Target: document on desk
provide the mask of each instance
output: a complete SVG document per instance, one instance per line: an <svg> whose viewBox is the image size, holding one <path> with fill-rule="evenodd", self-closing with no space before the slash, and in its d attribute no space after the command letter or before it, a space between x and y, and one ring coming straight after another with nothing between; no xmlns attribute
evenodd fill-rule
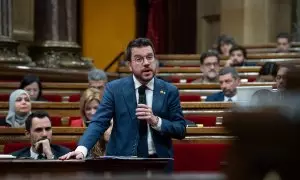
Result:
<svg viewBox="0 0 300 180"><path fill-rule="evenodd" d="M16 159L16 156L13 156L9 154L0 154L0 159Z"/></svg>

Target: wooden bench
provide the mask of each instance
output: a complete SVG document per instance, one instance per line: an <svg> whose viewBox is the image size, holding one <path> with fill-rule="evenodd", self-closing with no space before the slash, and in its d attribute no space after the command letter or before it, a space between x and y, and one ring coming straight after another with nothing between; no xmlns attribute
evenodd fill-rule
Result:
<svg viewBox="0 0 300 180"><path fill-rule="evenodd" d="M218 127L214 128L187 128L186 138L183 140L173 140L174 152L174 168L175 172L185 172L189 171L206 172L220 172L222 164L226 159L226 153L232 142L234 138L228 134L224 128ZM10 153L26 146L30 146L28 136L25 136L23 128L2 128L0 132L0 153ZM78 141L86 128L59 128L53 127L53 135L52 142L55 144L60 144L75 150Z"/></svg>
<svg viewBox="0 0 300 180"><path fill-rule="evenodd" d="M256 63L257 67L262 65L266 62L275 62L279 64L293 63L294 64L300 64L300 53L270 53L266 54L249 54L247 60L247 62ZM200 54L191 54L187 55L181 54L171 54L167 55L159 55L157 56L158 58L164 66L170 66L191 67L200 66ZM228 60L228 57L221 57L220 65L223 66L225 65L227 60Z"/></svg>
<svg viewBox="0 0 300 180"><path fill-rule="evenodd" d="M195 118L200 121L197 122L206 126L216 126L217 121L216 117L223 117L226 113L230 112L230 109L235 106L233 103L221 102L182 102L181 105L183 109L184 116L188 118ZM39 102L37 103L32 103L32 110L34 111L39 110L43 110L48 112L53 122L54 126L69 126L71 120L80 118L79 103L77 102L65 102L61 103L53 102ZM0 102L0 116L5 117L8 112L8 102ZM204 119L197 119L199 117Z"/></svg>
<svg viewBox="0 0 300 180"><path fill-rule="evenodd" d="M199 67L163 67L159 68L159 73L199 73L201 72ZM259 66L250 66L246 67L236 67L236 70L240 73L259 72L259 71L261 67ZM128 67L119 67L118 70L119 73L131 73L131 72Z"/></svg>

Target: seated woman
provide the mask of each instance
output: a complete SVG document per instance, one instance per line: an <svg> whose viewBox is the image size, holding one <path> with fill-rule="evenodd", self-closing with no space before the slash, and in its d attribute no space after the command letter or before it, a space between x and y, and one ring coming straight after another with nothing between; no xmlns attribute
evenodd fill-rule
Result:
<svg viewBox="0 0 300 180"><path fill-rule="evenodd" d="M19 89L24 89L30 96L31 101L45 101L47 100L42 97L42 85L38 76L32 75L28 75L24 76L22 81L21 81Z"/></svg>
<svg viewBox="0 0 300 180"><path fill-rule="evenodd" d="M259 72L259 76L258 76L256 81L259 82L274 82L277 75L277 70L278 72L279 67L276 63L272 62L266 62L261 68Z"/></svg>
<svg viewBox="0 0 300 180"><path fill-rule="evenodd" d="M231 48L235 45L236 45L235 40L230 36L226 35L222 34L224 35L220 35L217 40L217 50L220 55L225 56L229 56L229 52Z"/></svg>
<svg viewBox="0 0 300 180"><path fill-rule="evenodd" d="M30 97L25 90L19 89L11 93L9 101L9 110L8 114L5 119L0 121L0 126L7 126L17 128L21 127L25 127L25 121L30 114L31 112L31 104Z"/></svg>
<svg viewBox="0 0 300 180"><path fill-rule="evenodd" d="M88 88L82 95L80 101L80 107L81 119L73 120L71 121L70 126L73 127L87 127L89 124L99 105L101 100L101 93L98 89L94 88ZM101 156L105 154L105 150L106 142L108 142L112 128L112 121L111 119L111 124L104 134L104 136L99 140L91 151L91 155L95 157Z"/></svg>

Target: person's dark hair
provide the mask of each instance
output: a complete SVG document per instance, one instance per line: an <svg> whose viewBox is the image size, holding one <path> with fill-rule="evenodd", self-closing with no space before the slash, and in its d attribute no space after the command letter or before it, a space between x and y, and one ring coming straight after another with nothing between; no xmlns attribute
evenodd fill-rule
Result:
<svg viewBox="0 0 300 180"><path fill-rule="evenodd" d="M36 112L32 112L27 118L25 122L25 127L28 132L29 132L31 127L32 127L32 119L35 118L41 118L48 117L50 121L51 124L51 122L50 117L48 113L44 111L34 111Z"/></svg>
<svg viewBox="0 0 300 180"><path fill-rule="evenodd" d="M267 62L265 63L264 63L259 72L260 77L261 76L268 75L273 75L271 76L276 77L278 69L279 69L279 65L275 64L277 63L271 62Z"/></svg>
<svg viewBox="0 0 300 180"><path fill-rule="evenodd" d="M220 35L217 39L217 50L219 54L222 54L221 49L221 45L224 44L230 44L234 46L235 45L236 45L234 38L230 37L232 36L226 35Z"/></svg>
<svg viewBox="0 0 300 180"><path fill-rule="evenodd" d="M200 63L203 64L205 59L209 57L216 57L218 61L219 62L220 62L220 58L218 53L212 50L209 50L209 51L202 53L200 57Z"/></svg>
<svg viewBox="0 0 300 180"><path fill-rule="evenodd" d="M239 75L235 68L233 67L225 67L219 71L219 76L225 75L230 73L234 79L239 79Z"/></svg>
<svg viewBox="0 0 300 180"><path fill-rule="evenodd" d="M280 38L286 38L288 41L289 43L291 40L291 36L288 34L290 33L283 32L279 33L276 37L276 41L277 40Z"/></svg>
<svg viewBox="0 0 300 180"><path fill-rule="evenodd" d="M29 75L25 75L22 80L20 84L19 89L23 89L27 86L35 82L38 84L39 89L39 93L37 99L38 101L41 98L42 94L42 85L40 80L38 76L30 74Z"/></svg>
<svg viewBox="0 0 300 180"><path fill-rule="evenodd" d="M242 51L244 58L247 59L247 53L246 49L242 46L238 45L236 45L231 48L229 54L230 52L230 56L234 51Z"/></svg>
<svg viewBox="0 0 300 180"><path fill-rule="evenodd" d="M155 56L155 51L153 43L147 38L138 38L136 39L135 39L129 42L129 44L127 46L125 54L125 59L126 61L130 61L131 59L132 52L132 48L139 47L143 47L150 46L153 50Z"/></svg>

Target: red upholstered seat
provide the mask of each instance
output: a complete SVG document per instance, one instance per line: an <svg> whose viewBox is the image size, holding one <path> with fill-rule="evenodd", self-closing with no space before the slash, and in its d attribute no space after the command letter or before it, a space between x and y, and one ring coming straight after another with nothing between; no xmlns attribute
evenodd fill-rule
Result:
<svg viewBox="0 0 300 180"><path fill-rule="evenodd" d="M11 95L7 94L0 94L0 101L3 102L3 101L8 102L9 100L9 96Z"/></svg>
<svg viewBox="0 0 300 180"><path fill-rule="evenodd" d="M50 117L51 121L51 125L54 126L62 126L61 117L59 117L53 116L55 117Z"/></svg>
<svg viewBox="0 0 300 180"><path fill-rule="evenodd" d="M4 145L4 151L3 149L4 153L3 151L4 154L9 154L11 153L19 150L26 147L30 147L31 146L29 142L27 143L8 143Z"/></svg>
<svg viewBox="0 0 300 180"><path fill-rule="evenodd" d="M80 94L74 94L70 96L69 97L69 102L79 102L80 100L80 96L81 98Z"/></svg>
<svg viewBox="0 0 300 180"><path fill-rule="evenodd" d="M226 154L229 147L229 144L201 144L179 143L174 143L174 168L175 172L188 172L186 171L193 172L191 171L196 172L194 171L201 172L207 172L207 171L211 172L220 171L221 169L221 163L225 162L226 158Z"/></svg>
<svg viewBox="0 0 300 180"><path fill-rule="evenodd" d="M187 94L181 94L180 96L180 100L181 102L196 101L201 101L201 96L199 95L195 95L191 94L193 95Z"/></svg>
<svg viewBox="0 0 300 180"><path fill-rule="evenodd" d="M172 83L179 83L180 82L180 78L176 77L171 77L170 80Z"/></svg>
<svg viewBox="0 0 300 180"><path fill-rule="evenodd" d="M193 81L197 79L195 78L187 78L186 81L187 83L191 83Z"/></svg>
<svg viewBox="0 0 300 180"><path fill-rule="evenodd" d="M203 124L203 126L216 126L216 117L214 116L203 116L195 114L196 115L192 114L188 114L190 115L184 115L184 118L191 121L196 123L197 124Z"/></svg>
<svg viewBox="0 0 300 180"><path fill-rule="evenodd" d="M48 94L47 95L43 95L43 96L47 101L52 102L62 102L62 97L60 95Z"/></svg>
<svg viewBox="0 0 300 180"><path fill-rule="evenodd" d="M248 77L248 82L255 82L256 81L256 77Z"/></svg>

